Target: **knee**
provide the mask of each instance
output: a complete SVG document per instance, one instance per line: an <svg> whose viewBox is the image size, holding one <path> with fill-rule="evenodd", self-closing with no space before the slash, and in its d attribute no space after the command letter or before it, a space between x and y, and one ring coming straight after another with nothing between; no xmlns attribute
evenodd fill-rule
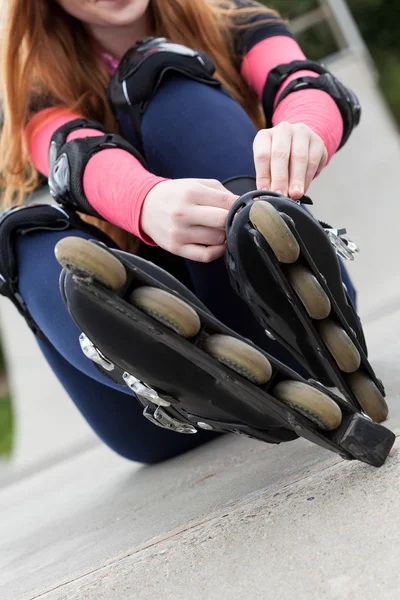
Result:
<svg viewBox="0 0 400 600"><path fill-rule="evenodd" d="M235 175L254 175L254 165L252 149L256 128L242 107L226 93L220 89L181 77L174 76L163 83L148 106L142 120L142 136L144 152L150 168L159 175L173 178L180 177L205 177L223 180Z"/></svg>
<svg viewBox="0 0 400 600"><path fill-rule="evenodd" d="M257 131L243 108L227 92L220 88L196 81L191 80L175 74L163 83L149 104L143 117L142 123L143 137L163 133L166 129L169 133L176 128L183 129L188 126L193 128L203 130L205 124L221 127L218 123L234 122L238 123L243 127L247 127L254 137ZM212 128L207 132L212 135Z"/></svg>

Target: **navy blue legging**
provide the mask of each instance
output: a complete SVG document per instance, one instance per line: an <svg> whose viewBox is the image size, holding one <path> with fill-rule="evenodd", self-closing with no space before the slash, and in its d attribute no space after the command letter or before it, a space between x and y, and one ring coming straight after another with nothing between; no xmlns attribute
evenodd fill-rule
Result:
<svg viewBox="0 0 400 600"><path fill-rule="evenodd" d="M78 341L79 331L68 313L60 296L58 284L60 268L54 257L54 247L61 238L71 235L93 238L76 229L66 232L35 232L18 238L17 249L19 269L19 288L32 316L51 343L38 342L49 364L81 413L100 438L112 449L126 458L145 463L154 463L187 451L215 437L211 432L200 432L195 435L176 434L154 426L142 416L140 406L127 388L114 383L99 372L81 352ZM243 109L225 93L202 84L177 77L163 84L151 102L143 118L143 145L150 169L159 175L171 178L214 178L221 181L237 175L254 176L252 145L256 130ZM208 264L184 261L193 291L221 321L295 367L293 360L283 349L269 340L245 304L230 287L223 259ZM345 282L349 290L355 293L346 273ZM128 129L122 133L129 139L132 133Z"/></svg>

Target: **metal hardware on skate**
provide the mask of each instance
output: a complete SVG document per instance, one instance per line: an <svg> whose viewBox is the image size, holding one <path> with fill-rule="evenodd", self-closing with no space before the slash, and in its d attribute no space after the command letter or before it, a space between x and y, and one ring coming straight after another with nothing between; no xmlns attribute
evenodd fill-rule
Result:
<svg viewBox="0 0 400 600"><path fill-rule="evenodd" d="M113 363L112 363L107 359L101 353L83 332L79 337L79 341L83 354L92 361L100 366L107 371L113 371L115 367Z"/></svg>
<svg viewBox="0 0 400 600"><path fill-rule="evenodd" d="M266 333L267 337L274 341L276 340L275 336L267 329L264 329L265 333Z"/></svg>
<svg viewBox="0 0 400 600"><path fill-rule="evenodd" d="M208 423L202 422L197 422L197 426L204 430L211 431L213 430L213 426L209 425Z"/></svg>
<svg viewBox="0 0 400 600"><path fill-rule="evenodd" d="M132 375L124 371L123 376L124 381L129 388L137 395L148 401L159 406L170 406L170 402L159 396L157 392L138 379Z"/></svg>
<svg viewBox="0 0 400 600"><path fill-rule="evenodd" d="M354 255L359 252L359 247L351 240L346 236L347 230L344 228L339 229L329 228L324 228L330 241L336 252L342 259L347 260L354 261Z"/></svg>
<svg viewBox="0 0 400 600"><path fill-rule="evenodd" d="M154 424L161 427L178 433L187 434L193 434L198 433L196 429L192 424L184 423L168 415L160 406L156 408L147 405L144 409L143 414L146 418Z"/></svg>

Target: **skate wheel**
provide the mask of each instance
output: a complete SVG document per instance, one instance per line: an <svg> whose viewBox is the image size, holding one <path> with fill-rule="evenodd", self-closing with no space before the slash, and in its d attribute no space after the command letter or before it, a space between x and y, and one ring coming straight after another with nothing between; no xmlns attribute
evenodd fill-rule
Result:
<svg viewBox="0 0 400 600"><path fill-rule="evenodd" d="M323 430L332 430L336 428L340 425L342 418L342 414L338 405L328 396L319 390L299 381L288 380L280 382L276 385L272 392L273 396L305 416Z"/></svg>
<svg viewBox="0 0 400 600"><path fill-rule="evenodd" d="M262 235L274 253L279 262L287 264L294 263L298 258L300 253L300 249L296 239L284 220L276 209L268 201L255 201L252 205L250 211L250 220L253 225Z"/></svg>
<svg viewBox="0 0 400 600"><path fill-rule="evenodd" d="M318 328L322 339L341 371L348 373L352 373L358 369L361 363L361 358L359 352L346 332L338 325L330 319L327 319L319 324Z"/></svg>
<svg viewBox="0 0 400 600"><path fill-rule="evenodd" d="M125 269L121 262L112 254L103 248L85 239L71 236L62 239L55 245L55 255L58 262L64 267L69 270L76 269L92 277L106 287L116 291L120 289L126 282L127 277Z"/></svg>
<svg viewBox="0 0 400 600"><path fill-rule="evenodd" d="M147 286L143 286L135 289L130 296L130 300L132 304L153 318L171 329L181 336L187 338L194 337L200 330L201 324L199 316L192 307L182 300L167 291L155 287Z"/></svg>
<svg viewBox="0 0 400 600"><path fill-rule="evenodd" d="M367 375L362 372L356 372L347 376L347 380L348 384L363 410L374 422L379 423L385 421L388 415L388 406L383 396L375 384Z"/></svg>
<svg viewBox="0 0 400 600"><path fill-rule="evenodd" d="M228 335L215 334L208 337L205 341L203 348L207 353L223 364L227 366L250 381L256 384L261 385L267 382L271 378L272 372L272 368L270 363L266 357L256 349L242 341Z"/></svg>
<svg viewBox="0 0 400 600"><path fill-rule="evenodd" d="M307 312L312 319L320 320L324 319L329 315L331 308L330 300L313 273L300 263L287 268L287 274L289 282L304 306Z"/></svg>

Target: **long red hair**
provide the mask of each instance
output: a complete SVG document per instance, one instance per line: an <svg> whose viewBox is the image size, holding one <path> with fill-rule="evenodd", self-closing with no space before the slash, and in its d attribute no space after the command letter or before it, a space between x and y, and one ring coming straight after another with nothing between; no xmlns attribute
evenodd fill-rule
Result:
<svg viewBox="0 0 400 600"><path fill-rule="evenodd" d="M6 207L19 202L38 186L39 176L30 159L25 132L26 124L34 109L34 98L48 98L54 105L63 106L88 118L100 121L111 131L116 131L117 127L108 103L106 94L109 78L105 65L94 48L93 42L83 24L68 14L53 0L7 0L7 14L1 40L1 91L4 121L0 139L0 171L2 175L3 196L2 205ZM263 121L257 98L241 78L234 53L231 34L234 16L241 12L255 11L251 9L235 9L230 0L151 0L151 8L155 34L206 52L212 57L216 66L216 75L225 85L231 94L245 109L257 126L262 127ZM116 227L95 222L127 248L127 234L120 232L117 236ZM266 20L273 12L265 8ZM257 11L262 12L261 6Z"/></svg>

